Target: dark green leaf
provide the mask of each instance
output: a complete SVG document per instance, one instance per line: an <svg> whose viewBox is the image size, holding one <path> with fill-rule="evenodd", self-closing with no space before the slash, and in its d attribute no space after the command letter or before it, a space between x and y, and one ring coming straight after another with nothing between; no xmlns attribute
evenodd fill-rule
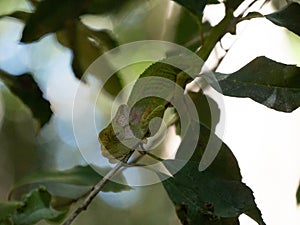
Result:
<svg viewBox="0 0 300 225"><path fill-rule="evenodd" d="M265 57L258 57L239 70L231 74L214 73L216 74L218 81L224 95L236 97L248 97L268 107L279 111L290 112L294 110L300 106L300 68L292 65L286 65L272 60Z"/></svg>
<svg viewBox="0 0 300 225"><path fill-rule="evenodd" d="M0 225L12 225L12 223L10 219L6 219L4 220L0 220Z"/></svg>
<svg viewBox="0 0 300 225"><path fill-rule="evenodd" d="M190 161L177 173L173 177L162 182L175 206L186 204L187 210L187 215L190 219L192 224L199 224L195 218L206 218L206 220L223 220L221 218L236 217L248 211L252 208L256 208L252 191L243 183L239 181L224 179L208 171L200 172L198 170L199 163L197 162ZM172 166L172 161L167 161L165 166L170 167ZM264 224L261 218L260 224Z"/></svg>
<svg viewBox="0 0 300 225"><path fill-rule="evenodd" d="M47 184L55 184L57 185L62 184L66 184L80 186L87 186L89 187L94 185L100 181L104 177L96 172L92 167L88 166L77 166L67 170L60 171L56 170L48 170L37 172L26 177L25 177L15 184L10 192L12 194L13 191L25 185L34 184L38 184L42 183L47 186ZM105 188L101 191L108 192L118 192L132 189L128 186L117 183L110 181L105 185ZM71 188L66 188L59 193L67 197ZM100 169L102 174L106 174L109 170L108 168ZM125 181L125 178L121 175L119 176L121 180Z"/></svg>
<svg viewBox="0 0 300 225"><path fill-rule="evenodd" d="M176 31L174 39L174 42L180 45L183 45L193 51L195 51L200 45L200 32L198 23L194 16L191 15L187 10L183 8L180 12L179 20L177 25L176 26Z"/></svg>
<svg viewBox="0 0 300 225"><path fill-rule="evenodd" d="M88 9L87 8L88 13L102 14L105 13L112 13L116 12L126 4L133 0L90 0L90 3Z"/></svg>
<svg viewBox="0 0 300 225"><path fill-rule="evenodd" d="M27 20L31 14L31 13L21 11L17 11L15 12L14 12L10 14L0 16L0 18L4 17L6 16L15 18L20 20L24 22L27 21Z"/></svg>
<svg viewBox="0 0 300 225"><path fill-rule="evenodd" d="M186 8L191 12L197 16L201 18L202 17L202 13L207 3L207 0L172 0L174 1Z"/></svg>
<svg viewBox="0 0 300 225"><path fill-rule="evenodd" d="M193 161L200 162L201 159L207 146L210 135L214 135L214 143L221 143L220 149L214 160L211 164L206 170L208 170L212 173L220 176L225 179L232 180L241 181L242 178L237 160L227 145L220 140L216 135L212 134L210 130L206 127L200 124L200 135L198 138L197 146L192 156L191 160ZM192 126L191 126L183 138L182 142L178 150L175 158L180 160L184 159L188 151L185 147L190 141L189 139L184 137L189 137L194 136L195 132Z"/></svg>
<svg viewBox="0 0 300 225"><path fill-rule="evenodd" d="M245 184L241 182L241 174L236 159L228 147L224 144L222 145L219 153L211 165L203 172L199 172L199 162L204 152L210 133L206 127L201 126L200 131L200 138L196 150L191 158L180 171L176 173L173 177L163 181L163 184L176 207L179 218L183 221L183 224L233 224L239 224L237 218L240 214L245 213L262 225L264 224L260 212L255 203L252 191ZM168 160L164 162L167 168L171 171L174 164L178 160L182 160L185 153L189 150L179 147L175 160ZM186 135L189 136L192 134L188 131Z"/></svg>
<svg viewBox="0 0 300 225"><path fill-rule="evenodd" d="M44 35L48 33L55 32L63 27L69 22L76 18L80 15L85 12L87 5L89 1L87 0L76 0L78 1L70 0L46 0L41 2L35 12L29 18L25 26L21 40L22 42L26 43L38 40L40 38Z"/></svg>
<svg viewBox="0 0 300 225"><path fill-rule="evenodd" d="M55 219L65 213L64 211L60 211L53 209L50 205L51 200L51 196L47 191L45 188L41 188L31 191L30 193L23 197L22 201L24 202L24 206L23 207L18 209L16 214L13 216L13 220L15 225L29 225L34 224L41 220L46 219Z"/></svg>
<svg viewBox="0 0 300 225"><path fill-rule="evenodd" d="M225 5L227 9L234 9L238 8L238 6L245 0L225 0Z"/></svg>
<svg viewBox="0 0 300 225"><path fill-rule="evenodd" d="M201 91L197 92L188 92L189 97L191 98L197 110L200 123L213 130L215 130L215 127L219 121L220 115L220 109L219 109L217 104L213 99L206 95ZM212 117L213 115L215 119L214 124L212 124Z"/></svg>
<svg viewBox="0 0 300 225"><path fill-rule="evenodd" d="M300 204L300 184L299 186L296 193L297 204Z"/></svg>
<svg viewBox="0 0 300 225"><path fill-rule="evenodd" d="M49 33L55 32L79 20L79 16L83 14L91 13L95 13L100 14L113 12L119 9L126 3L130 0L119 0L56 0L44 0L39 3L36 10L29 18L23 31L21 42L27 43L35 41L39 39L46 34Z"/></svg>
<svg viewBox="0 0 300 225"><path fill-rule="evenodd" d="M61 31L57 33L57 37L59 42L69 48L73 51L73 56L72 67L76 77L81 79L84 73L89 66L100 56L106 51L112 49L118 45L110 30L100 30L96 31L89 28L79 21L75 22L67 26ZM113 95L117 95L122 88L118 73L114 73L114 75L110 77L104 85L104 89L109 93ZM113 70L108 65L106 69ZM104 80L106 78L100 77L98 78ZM109 65L109 62L106 63Z"/></svg>
<svg viewBox="0 0 300 225"><path fill-rule="evenodd" d="M264 16L276 25L284 27L298 35L300 35L300 22L299 24L300 18L300 6L299 4L294 2L294 3L289 4L288 6L281 10L271 14Z"/></svg>
<svg viewBox="0 0 300 225"><path fill-rule="evenodd" d="M0 78L6 86L10 89L12 93L19 97L23 102L24 104L28 106L32 113L35 119L37 119L41 126L48 122L52 114L49 101L43 98L43 94L42 92L30 74L25 74L18 76L14 76L0 70Z"/></svg>
<svg viewBox="0 0 300 225"><path fill-rule="evenodd" d="M218 0L207 0L207 4L219 4L222 3Z"/></svg>
<svg viewBox="0 0 300 225"><path fill-rule="evenodd" d="M12 215L18 208L22 207L22 202L13 201L10 201L6 202L0 202L0 224L2 219L3 220Z"/></svg>

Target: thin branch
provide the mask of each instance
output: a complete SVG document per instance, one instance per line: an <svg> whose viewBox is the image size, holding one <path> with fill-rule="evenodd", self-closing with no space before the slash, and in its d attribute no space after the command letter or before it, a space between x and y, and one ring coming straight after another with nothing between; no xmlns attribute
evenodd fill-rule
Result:
<svg viewBox="0 0 300 225"><path fill-rule="evenodd" d="M62 225L70 225L77 217L82 211L85 211L92 201L102 189L107 182L115 175L119 172L119 171L127 162L133 153L133 151L132 151L126 155L123 160L122 160L103 177L91 190L90 194L88 196L80 206L68 217Z"/></svg>

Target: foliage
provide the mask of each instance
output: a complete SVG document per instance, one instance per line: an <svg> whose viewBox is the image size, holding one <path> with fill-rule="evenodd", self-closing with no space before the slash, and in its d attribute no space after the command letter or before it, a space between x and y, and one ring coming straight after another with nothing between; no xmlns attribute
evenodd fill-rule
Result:
<svg viewBox="0 0 300 225"><path fill-rule="evenodd" d="M221 149L213 163L205 171L199 172L198 167L211 132L215 129L210 117L212 100L201 92L189 92L185 94L190 96L199 115L199 125L201 131L196 150L184 167L172 177L163 181L162 183L171 201L182 224L222 224L226 225L239 224L238 217L244 213L261 225L265 224L260 211L256 204L252 190L243 182L238 163L232 152L225 143L221 143ZM72 67L75 76L81 79L84 72L92 62L107 51L116 47L120 43L113 31L106 29L95 30L83 22L82 16L90 14L116 16L129 4L143 4L137 1L107 0L46 0L42 1L30 1L34 9L30 12L17 11L1 15L13 17L23 21L25 25L20 42L29 44L38 41L51 33L55 33L58 42L73 52ZM12 187L9 201L0 203L0 224L31 225L43 220L59 223L67 216L70 206L88 194L91 187L103 178L89 166L77 166L67 170L42 170L21 179ZM259 56L235 72L228 74L219 72L215 73L221 88L212 86L226 96L249 98L272 109L284 112L291 112L300 106L300 71L299 67L274 61L264 56ZM245 20L250 20L257 17L264 17L276 25L283 27L300 36L299 18L300 8L299 3L289 3L286 7L268 15L263 15L257 12L243 13L235 16L234 11L244 2L240 0L224 0L226 15L215 27L202 21L203 11L208 4L223 4L218 1L174 0L177 4L181 5L183 14L179 17L178 28L175 40L181 44L189 41L198 35L197 40L187 46L205 61L222 38L228 33L235 34L237 24ZM48 123L52 114L49 101L45 99L43 94L32 75L28 73L18 76L0 70L0 79L30 110L41 127ZM168 101L152 97L139 102L134 107L130 115L131 121L138 120L133 129L135 135L142 139L150 137L148 130L150 121L154 116L163 117L164 112L172 106L168 103L176 94L173 87L161 90L167 93ZM183 71L157 61L140 75L130 95L130 99L135 99L153 84L143 83L141 78L152 77L166 78L175 81ZM109 124L100 135L101 142L113 156L123 146ZM105 84L104 88L111 96L116 96L124 86L120 73L115 73ZM116 192L130 190L131 187L109 181L101 191ZM166 168L172 171L173 166L180 158L181 153L188 150L180 146L174 160L168 159L163 162ZM181 137L183 143L194 127L188 125L188 129ZM81 193L72 193L74 186L85 187ZM185 88L190 79L186 79L179 85ZM127 155L133 149L125 149L121 156ZM180 131L178 120L169 125L176 125ZM24 195L20 198L15 192L20 192ZM139 118L133 118L132 114L139 114ZM117 130L121 132L126 128L122 126ZM164 173L158 173L160 177L166 177ZM298 204L300 190L300 186L297 193ZM219 110L217 104L213 103L216 110ZM119 121L120 116L110 123ZM192 23L193 30L187 28ZM100 77L101 81L105 82L105 77ZM121 180L126 181L123 176L119 175ZM112 139L116 141L111 148ZM206 72L199 75L205 77Z"/></svg>

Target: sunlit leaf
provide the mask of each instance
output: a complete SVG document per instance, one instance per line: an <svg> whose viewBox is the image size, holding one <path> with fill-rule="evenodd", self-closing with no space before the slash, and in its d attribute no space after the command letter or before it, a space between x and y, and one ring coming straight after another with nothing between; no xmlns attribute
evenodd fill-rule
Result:
<svg viewBox="0 0 300 225"><path fill-rule="evenodd" d="M37 172L25 177L16 183L10 191L10 195L17 189L25 185L42 184L46 186L52 184L58 185L61 184L66 184L80 186L85 186L90 187L94 185L100 181L104 177L96 172L92 167L88 166L77 166L70 169L61 171L57 170L46 170ZM109 181L105 186L102 191L107 192L118 192L131 189L129 186ZM63 196L69 196L69 191L73 188L69 188L71 187L62 189L59 193ZM100 170L102 174L106 174L109 170L108 168L104 168ZM119 175L119 179L125 181L125 178L121 175Z"/></svg>
<svg viewBox="0 0 300 225"><path fill-rule="evenodd" d="M14 213L15 213L18 208L22 207L23 203L22 202L14 201L10 201L6 202L0 202L0 223L1 225L1 220L3 220L10 216Z"/></svg>
<svg viewBox="0 0 300 225"><path fill-rule="evenodd" d="M34 224L41 220L46 219L54 219L60 216L66 212L62 211L59 211L52 208L50 204L51 200L51 196L47 191L45 188L40 188L32 191L23 197L22 201L23 201L24 205L20 208L18 209L16 214L14 214L13 219L15 225L29 225Z"/></svg>
<svg viewBox="0 0 300 225"><path fill-rule="evenodd" d="M28 0L13 0L7 1L1 0L0 3L0 17L11 14L18 11L21 12L21 11L23 12L27 11L26 12L30 11L30 7L27 1Z"/></svg>
<svg viewBox="0 0 300 225"><path fill-rule="evenodd" d="M196 150L191 158L180 171L176 173L173 177L163 181L163 184L176 207L178 215L181 220L187 222L182 224L199 224L199 220L204 224L238 224L237 217L243 213L247 214L261 225L264 224L260 212L255 203L251 189L241 182L241 174L236 159L228 147L224 144L222 144L220 151L213 163L203 172L199 172L199 162L203 155L210 132L207 128L201 126L200 136ZM174 160L168 160L164 162L165 166L171 171L176 164L176 160L180 160L187 150L180 147ZM192 135L188 133L186 135Z"/></svg>
<svg viewBox="0 0 300 225"><path fill-rule="evenodd" d="M300 22L299 24L300 18L300 4L293 2L283 9L274 13L265 16L265 17L275 24L279 26L280 26L284 27L298 35L300 35Z"/></svg>
<svg viewBox="0 0 300 225"><path fill-rule="evenodd" d="M25 74L18 76L14 76L0 70L0 80L9 88L11 92L17 96L22 100L24 104L28 106L31 111L33 115L39 122L41 126L48 122L52 114L49 101L43 98L43 94L39 87L30 74Z"/></svg>
<svg viewBox="0 0 300 225"><path fill-rule="evenodd" d="M290 112L294 110L300 106L300 68L293 65L287 65L272 60L262 56L255 59L239 70L231 74L215 73L216 76L219 81L220 86L224 95L236 97L248 97L268 107L279 111Z"/></svg>

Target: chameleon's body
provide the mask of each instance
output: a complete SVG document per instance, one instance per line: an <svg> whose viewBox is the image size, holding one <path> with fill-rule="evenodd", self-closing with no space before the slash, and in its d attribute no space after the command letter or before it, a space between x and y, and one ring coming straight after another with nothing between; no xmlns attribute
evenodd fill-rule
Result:
<svg viewBox="0 0 300 225"><path fill-rule="evenodd" d="M151 120L156 117L162 118L165 110L174 95L175 86L178 82L179 76L181 80L179 85L183 86L186 82L186 80L190 77L177 68L161 62L157 62L148 67L139 78L134 85L127 103L127 105L121 105L111 123L99 133L99 140L102 145L101 148L103 156L107 157L109 161L113 163L124 158L129 152L138 148L142 141L151 136L158 130L160 124L156 124L150 134L149 125ZM163 96L163 98L155 97L156 96ZM151 93L155 92L154 97Z"/></svg>

